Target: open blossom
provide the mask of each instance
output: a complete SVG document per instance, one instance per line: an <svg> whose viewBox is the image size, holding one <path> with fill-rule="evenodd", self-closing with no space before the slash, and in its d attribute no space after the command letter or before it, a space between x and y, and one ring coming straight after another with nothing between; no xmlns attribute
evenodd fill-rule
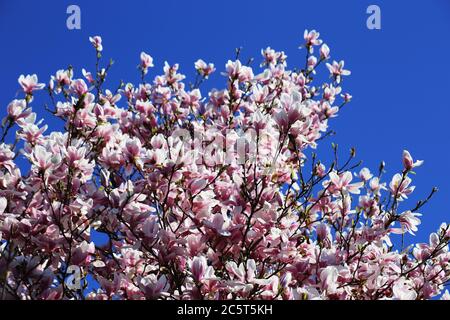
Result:
<svg viewBox="0 0 450 320"><path fill-rule="evenodd" d="M424 161L422 160L418 160L414 162L412 157L410 153L406 150L404 150L403 153L402 160L405 170L410 170L416 167L418 167L422 165Z"/></svg>
<svg viewBox="0 0 450 320"><path fill-rule="evenodd" d="M400 200L407 199L408 195L412 193L414 191L415 187L416 186L408 186L410 185L412 181L409 177L405 176L403 176L397 173L392 179L390 185L389 185L391 192L394 196Z"/></svg>
<svg viewBox="0 0 450 320"><path fill-rule="evenodd" d="M335 78L337 83L340 83L341 81L341 77L350 75L352 73L348 70L344 69L344 62L343 60L339 62L339 63L335 61L332 62L332 64L327 63L326 65L331 75Z"/></svg>
<svg viewBox="0 0 450 320"><path fill-rule="evenodd" d="M368 168L364 168L360 170L359 175L360 179L364 181L369 181L373 176L373 175Z"/></svg>
<svg viewBox="0 0 450 320"><path fill-rule="evenodd" d="M169 289L169 283L166 277L167 276L162 275L158 280L157 275L151 274L141 279L140 285L144 292L145 297L149 299L155 299L166 293L167 292L165 291Z"/></svg>
<svg viewBox="0 0 450 320"><path fill-rule="evenodd" d="M214 64L212 63L207 63L201 59L200 59L195 62L195 68L199 74L206 78L208 78L210 74L212 74L215 70Z"/></svg>
<svg viewBox="0 0 450 320"><path fill-rule="evenodd" d="M120 100L122 96L119 94L118 93L114 94L108 89L106 89L104 94L102 94L100 95L100 99L104 104L109 103L110 105L114 105ZM112 109L106 108L108 111L113 112Z"/></svg>
<svg viewBox="0 0 450 320"><path fill-rule="evenodd" d="M36 74L32 74L34 75L26 75L28 76L21 75L18 80L19 83L26 94L32 94L33 92L34 91L43 89L46 85L42 83L38 83L38 79Z"/></svg>
<svg viewBox="0 0 450 320"><path fill-rule="evenodd" d="M88 92L88 88L84 80L82 79L77 79L73 81L70 87L71 91L75 93L79 96L81 96L87 93Z"/></svg>
<svg viewBox="0 0 450 320"><path fill-rule="evenodd" d="M329 50L314 30L305 32L307 71L303 65L287 70L287 56L268 47L261 51L264 59L260 70L230 59L225 66L223 86L204 93L199 86L214 70L214 64L196 61L196 83L190 86L176 64L164 63L163 71L150 81L107 88L107 67L103 67L101 37L90 38L97 51L98 72L91 73L84 70L60 70L51 78L49 112L62 123L50 130L32 104L31 93L40 88L36 76L21 77L24 93L7 106L0 132L0 207L0 288L5 288L5 298L37 300L46 299L133 300L236 299L240 300L307 299L413 299L450 298L444 287L450 280L450 225L443 222L427 243L414 244L407 248L398 247L399 234L416 234L424 218L406 201L414 190L411 170L422 164L404 151L399 173L387 178L382 164L377 172L354 163L355 152L346 155L334 148L335 156L325 162L312 152L328 134L341 106L352 98L341 92L340 77L348 74L342 62L328 65L333 78L313 75L327 69L320 63L329 57ZM79 267L83 288L74 288L66 284L74 278L67 272L69 266ZM153 58L142 52L140 64L141 72L153 66ZM312 47L320 45L320 58L312 56Z"/></svg>
<svg viewBox="0 0 450 320"><path fill-rule="evenodd" d="M99 36L95 36L93 37L89 37L89 40L97 51L99 52L103 51L102 40L103 39Z"/></svg>
<svg viewBox="0 0 450 320"><path fill-rule="evenodd" d="M323 41L319 39L320 35L320 33L315 30L310 30L312 31L305 30L304 33L305 46L309 48L309 47L321 45Z"/></svg>
<svg viewBox="0 0 450 320"><path fill-rule="evenodd" d="M415 234L413 233L418 231L418 230L417 226L421 224L421 220L418 217L422 215L419 213L414 213L410 211L406 211L406 212L400 214L398 218L399 223L401 224L401 228L399 229L392 229L393 231L397 233L402 233L408 232L413 235Z"/></svg>
<svg viewBox="0 0 450 320"><path fill-rule="evenodd" d="M69 85L71 81L72 76L70 71L68 70L59 70L55 73L57 74L53 77L51 78L54 79L57 83L58 85L62 86Z"/></svg>
<svg viewBox="0 0 450 320"><path fill-rule="evenodd" d="M265 48L267 49L263 49L262 48L261 53L264 59L263 64L262 62L261 66L265 66L266 65L272 67L279 65L287 66L286 65L286 61L287 57L285 53L283 51L279 52L276 51L270 47Z"/></svg>
<svg viewBox="0 0 450 320"><path fill-rule="evenodd" d="M9 117L15 121L19 120L20 119L25 118L31 114L31 109L27 108L27 104L25 100L14 100L8 105L7 109Z"/></svg>
<svg viewBox="0 0 450 320"><path fill-rule="evenodd" d="M15 153L11 150L11 146L8 145L4 143L0 143L0 167L3 167L9 171L10 173L14 171L15 166L13 160L15 156Z"/></svg>
<svg viewBox="0 0 450 320"><path fill-rule="evenodd" d="M33 154L33 162L37 167L40 170L44 171L53 166L54 165L58 165L60 160L59 155L57 154L51 154L53 153L47 151L44 147L40 146L37 146L34 151Z"/></svg>
<svg viewBox="0 0 450 320"><path fill-rule="evenodd" d="M369 185L370 189L374 194L379 196L380 195L382 190L386 190L386 183L381 183L379 178L378 177L374 177L370 180Z"/></svg>
<svg viewBox="0 0 450 320"><path fill-rule="evenodd" d="M401 300L414 300L417 298L417 294L413 287L411 285L410 281L403 280L399 280L394 286L393 289L393 293L395 298Z"/></svg>
<svg viewBox="0 0 450 320"><path fill-rule="evenodd" d="M335 172L331 172L330 174L330 178L333 185L337 190L345 192L349 192L355 194L359 194L360 192L359 188L360 189L363 185L363 183L361 182L351 184L350 182L351 182L353 178L351 172L346 172L339 175Z"/></svg>
<svg viewBox="0 0 450 320"><path fill-rule="evenodd" d="M90 255L94 254L95 252L95 246L93 242L89 243L85 241L78 246L78 247L73 250L72 256L72 260L71 262L76 265L84 264L89 262L91 257Z"/></svg>
<svg viewBox="0 0 450 320"><path fill-rule="evenodd" d="M343 99L345 103L347 103L351 101L353 97L352 96L352 95L348 93L345 93L340 96L343 98Z"/></svg>
<svg viewBox="0 0 450 320"><path fill-rule="evenodd" d="M253 72L251 68L242 64L239 60L233 61L229 60L226 65L226 74L231 78L236 78L241 82L250 81L254 76Z"/></svg>
<svg viewBox="0 0 450 320"><path fill-rule="evenodd" d="M322 284L322 288L329 293L332 294L336 292L338 285L337 281L338 277L338 271L336 267L334 266L328 266L322 270L320 274L320 279Z"/></svg>
<svg viewBox="0 0 450 320"><path fill-rule="evenodd" d="M89 83L93 84L95 81L95 80L92 75L92 73L87 71L83 68L82 71L83 76L84 76Z"/></svg>

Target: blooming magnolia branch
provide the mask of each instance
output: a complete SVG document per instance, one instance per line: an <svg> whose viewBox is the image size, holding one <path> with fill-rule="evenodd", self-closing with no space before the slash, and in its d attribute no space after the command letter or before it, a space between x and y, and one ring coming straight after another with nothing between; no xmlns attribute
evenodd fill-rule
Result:
<svg viewBox="0 0 450 320"><path fill-rule="evenodd" d="M0 153L0 297L4 299L427 299L440 295L448 300L449 292L442 293L450 278L449 251L450 227L443 223L437 232L430 235L430 241L406 248L395 248L390 239L397 234L414 233L421 221L418 212L436 191L410 209L405 201L414 190L410 175L423 161L415 161L406 150L403 154L403 170L383 183L384 163L376 176L364 167L356 175L355 150L345 160L340 160L338 148L334 145L334 159L326 165L312 152L318 141L331 134L327 124L352 97L341 89L344 77L350 74L342 61L328 63L330 50L315 31L304 31L306 59L304 68L288 70L286 54L269 48L262 50L262 71L255 75L250 65L239 61L239 50L235 61L228 61L225 67L226 89L211 91L205 99L199 88L215 70L214 65L199 59L195 64L197 78L188 89L178 66L165 63L164 73L147 82L154 58L143 52L140 57L141 85L122 84L114 91L103 89L112 61L102 69L102 38L90 37L97 54L95 74L82 69L83 79L74 79L74 69L59 70L46 86L53 108L45 108L64 122L64 130L46 133L48 129L31 109L35 92L45 88L35 75L18 78L24 97L9 104L2 125ZM316 85L315 74L324 63L330 74L329 82ZM80 267L82 279L79 289L70 285L72 266ZM19 168L18 156L29 160L31 169ZM95 241L100 235L108 241Z"/></svg>

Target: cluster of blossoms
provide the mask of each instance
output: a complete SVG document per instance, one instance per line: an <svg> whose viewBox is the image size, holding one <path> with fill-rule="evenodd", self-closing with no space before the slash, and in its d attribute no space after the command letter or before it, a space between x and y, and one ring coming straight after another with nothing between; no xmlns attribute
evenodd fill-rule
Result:
<svg viewBox="0 0 450 320"><path fill-rule="evenodd" d="M349 74L342 61L328 63L330 50L315 31L306 31L304 37L307 57L304 68L287 70L286 54L268 48L262 51L264 69L257 74L251 66L236 59L227 63L225 69L226 89L210 91L208 97L203 97L199 87L215 70L214 65L199 59L195 64L198 76L194 84L186 86L178 65L165 63L163 73L149 83L145 80L154 59L143 51L139 67L142 73L142 84L122 84L114 92L103 88L111 63L93 74L83 69L84 79L75 79L72 68L58 71L47 86L40 83L35 75L18 78L25 97L9 104L2 125L0 154L0 299L405 299L427 299L439 295L450 298L444 290L450 276L449 251L450 227L444 223L428 242L405 248L396 248L390 239L397 234L414 233L420 223L418 211L433 194L412 208L403 208L413 190L410 175L422 162L414 160L406 150L403 155L403 170L384 183L383 166L375 173L354 163L354 151L342 162L334 145L334 159L328 164L318 161L313 151L319 140L329 135L328 123L352 97L341 89L343 77ZM35 92L46 87L53 107L47 110L64 122L64 130L49 132L31 108ZM315 85L313 77L322 62L331 74L328 82ZM98 67L103 49L100 36L91 39L97 54ZM72 285L71 270L75 267L81 270L80 288ZM31 168L23 174L16 157L28 159ZM314 47L319 47L319 56L314 56ZM15 132L15 141L8 133Z"/></svg>

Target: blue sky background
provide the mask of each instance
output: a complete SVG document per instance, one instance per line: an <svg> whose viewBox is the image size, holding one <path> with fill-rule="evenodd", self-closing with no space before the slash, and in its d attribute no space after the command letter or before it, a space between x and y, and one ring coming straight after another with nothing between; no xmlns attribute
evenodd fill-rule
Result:
<svg viewBox="0 0 450 320"><path fill-rule="evenodd" d="M416 195L426 196L434 185L441 190L423 210L423 222L416 241L427 241L429 233L437 229L441 222L450 220L450 157L449 128L450 108L447 97L450 91L450 37L450 0L409 1L405 0L387 1L344 0L300 1L239 1L235 0L219 1L198 0L184 1L10 1L0 0L0 110L3 118L7 105L15 96L18 90L17 79L19 75L36 73L41 81L47 82L51 74L71 64L75 67L76 77L81 77L81 67L94 71L95 54L88 40L90 35L102 35L104 42L104 58L113 58L116 62L109 76L110 88L116 88L120 79L136 83L140 77L136 68L139 61L139 54L143 49L154 57L156 68L151 70L150 77L161 70L165 60L180 63L182 73L192 77L194 73L193 64L198 58L214 63L220 72L226 61L233 58L235 47L243 46L243 58L256 57L256 66L260 61L260 49L269 46L287 53L289 67L304 63L304 52L297 50L305 28L318 30L331 48L333 59L344 59L352 74L344 83L344 87L354 96L354 100L331 124L337 135L321 143L318 149L325 159L331 154L330 141L336 141L343 151L356 146L358 159L364 160L364 164L375 171L381 160L386 161L389 175L401 169L401 154L403 149L409 149L415 158L426 160L415 179ZM66 7L75 3L81 7L82 29L73 31L66 29ZM366 26L366 8L371 4L380 5L382 15L382 30L368 30ZM44 110L37 98L33 108L52 128L56 124ZM211 86L223 87L224 80L218 72L211 80Z"/></svg>

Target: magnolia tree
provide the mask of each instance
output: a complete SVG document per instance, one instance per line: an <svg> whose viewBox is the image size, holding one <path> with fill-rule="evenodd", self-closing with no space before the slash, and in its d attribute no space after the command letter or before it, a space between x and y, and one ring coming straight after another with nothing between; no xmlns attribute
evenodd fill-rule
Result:
<svg viewBox="0 0 450 320"><path fill-rule="evenodd" d="M262 50L263 61L259 73L239 60L239 54L224 67L225 89L210 91L205 98L198 89L215 70L214 65L199 59L195 64L197 79L187 86L177 64L164 66L164 73L147 82L149 68L153 67L153 57L142 52L139 67L142 82L137 85L122 83L113 91L103 88L112 62L102 67L102 42L100 37L89 38L98 54L95 73L82 70L83 79L76 79L72 68L57 71L47 85L39 83L36 75L19 77L23 97L10 103L2 123L0 154L0 298L6 299L406 299L450 298L445 288L450 278L449 226L443 223L437 232L430 235L429 241L405 248L398 244L406 232L414 235L420 222L418 210L431 198L435 190L424 200L409 206L405 201L412 192L411 174L423 161L414 161L407 151L403 151L403 167L391 178L385 179L383 163L374 173L355 162L355 151L342 160L335 144L330 163L320 162L313 151L319 140L330 135L328 123L352 97L341 89L344 76L350 75L343 62L329 61L330 51L315 31L305 31L303 49L306 53L305 66L287 70L286 55L269 48ZM49 93L49 112L64 125L62 130L49 132L31 108L36 91L43 89ZM322 84L315 83L322 64L331 76Z"/></svg>

